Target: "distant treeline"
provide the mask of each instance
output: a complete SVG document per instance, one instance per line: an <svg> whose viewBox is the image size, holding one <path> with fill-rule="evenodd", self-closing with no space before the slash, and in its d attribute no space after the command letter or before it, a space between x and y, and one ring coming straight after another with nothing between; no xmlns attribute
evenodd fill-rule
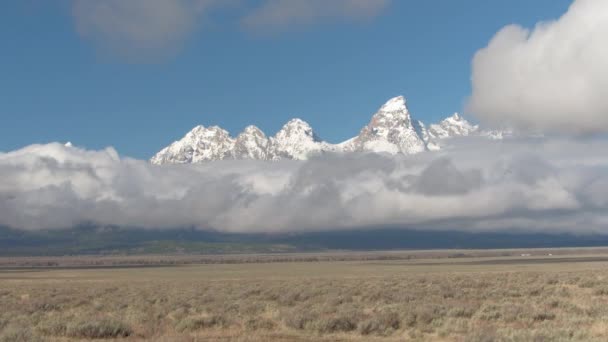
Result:
<svg viewBox="0 0 608 342"><path fill-rule="evenodd" d="M77 228L39 231L24 231L0 228L0 256L59 256L82 255L211 255L252 254L281 254L286 261L291 261L289 254L307 252L346 251L422 250L445 249L501 249L524 248L588 247L608 246L608 236L597 235L541 234L507 233L470 233L455 231L436 231L393 228L395 227L307 233L273 234L230 234L194 229L176 229L154 230L134 228L82 226Z"/></svg>

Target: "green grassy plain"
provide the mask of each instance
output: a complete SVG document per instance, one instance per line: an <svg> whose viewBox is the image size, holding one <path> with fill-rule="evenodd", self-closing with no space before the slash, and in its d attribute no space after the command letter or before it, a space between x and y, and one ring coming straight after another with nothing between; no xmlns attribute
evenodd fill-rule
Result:
<svg viewBox="0 0 608 342"><path fill-rule="evenodd" d="M293 262L245 262L186 264L170 267L116 267L104 268L70 267L62 268L0 267L0 341L77 341L93 339L113 339L131 341L426 341L604 341L608 335L608 255L603 250L572 254L567 251L549 257L547 251L535 251L529 256L441 257L436 252L414 259L384 260L380 255L372 260L320 261L303 257ZM0 264L13 265L4 259Z"/></svg>

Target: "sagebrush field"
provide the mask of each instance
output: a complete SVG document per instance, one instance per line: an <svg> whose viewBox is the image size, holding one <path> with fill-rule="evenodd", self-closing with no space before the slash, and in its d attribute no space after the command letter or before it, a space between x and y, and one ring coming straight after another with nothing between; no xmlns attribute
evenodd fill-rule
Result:
<svg viewBox="0 0 608 342"><path fill-rule="evenodd" d="M605 341L608 334L608 257L604 255L551 256L544 254L524 256L398 260L245 263L190 265L167 267L89 269L85 268L39 269L13 267L0 270L0 341L75 341L93 339L105 339L165 341L384 341Z"/></svg>

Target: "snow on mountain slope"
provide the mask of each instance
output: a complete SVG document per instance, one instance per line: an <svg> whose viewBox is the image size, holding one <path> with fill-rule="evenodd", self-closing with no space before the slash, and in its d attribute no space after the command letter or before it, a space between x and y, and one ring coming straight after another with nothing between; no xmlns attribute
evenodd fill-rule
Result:
<svg viewBox="0 0 608 342"><path fill-rule="evenodd" d="M169 146L161 151L150 160L155 164L164 164L171 163L175 164L194 163L210 160L218 160L231 158L235 144L235 140L231 138L228 132L216 126L207 128L203 126L197 126L183 137L182 139L173 143Z"/></svg>
<svg viewBox="0 0 608 342"><path fill-rule="evenodd" d="M310 155L322 152L329 149L329 145L321 140L314 132L311 126L305 121L296 118L291 120L283 126L279 132L274 137L270 139L270 155L272 160L288 159L303 160L307 159Z"/></svg>
<svg viewBox="0 0 608 342"><path fill-rule="evenodd" d="M438 124L433 124L429 126L429 136L434 139L442 139L454 137L459 136L467 136L475 134L479 131L479 125L473 125L470 123L457 113L454 114L454 115L443 120Z"/></svg>
<svg viewBox="0 0 608 342"><path fill-rule="evenodd" d="M427 127L422 122L418 121L416 124L421 136L425 142L428 150L433 151L440 150L447 140L451 138L468 136L480 134L479 125L473 125L456 112L455 114L443 120L437 124L432 124Z"/></svg>
<svg viewBox="0 0 608 342"><path fill-rule="evenodd" d="M234 139L228 132L216 126L211 127L197 126L180 140L163 149L150 160L155 164L180 163L198 163L206 161L229 159L277 160L287 159L296 160L304 160L313 155L328 152L340 153L357 152L368 152L398 154L412 154L428 151L440 150L451 138L474 135L494 139L500 139L513 135L509 131L483 131L476 125L470 123L457 113L436 124L426 126L422 121L413 120L407 107L407 103L403 95L388 100L373 116L369 124L362 129L359 135L339 144L332 144L322 141L314 132L311 126L301 119L292 119L281 128L274 137L268 137L257 127L249 126Z"/></svg>
<svg viewBox="0 0 608 342"><path fill-rule="evenodd" d="M391 99L382 106L379 110L372 118L369 124L362 129L359 135L352 142L352 150L366 152L382 152L394 154L400 153L407 154L413 154L425 151L427 149L424 141L415 128L406 104L406 100L402 95Z"/></svg>
<svg viewBox="0 0 608 342"><path fill-rule="evenodd" d="M268 160L270 156L268 152L270 141L262 131L257 126L248 126L236 139L233 154L232 152L232 157L236 159Z"/></svg>
<svg viewBox="0 0 608 342"><path fill-rule="evenodd" d="M430 135L429 131L426 126L422 121L418 120L413 123L417 133L422 139L425 142L427 150L432 151L436 151L441 149L441 145Z"/></svg>

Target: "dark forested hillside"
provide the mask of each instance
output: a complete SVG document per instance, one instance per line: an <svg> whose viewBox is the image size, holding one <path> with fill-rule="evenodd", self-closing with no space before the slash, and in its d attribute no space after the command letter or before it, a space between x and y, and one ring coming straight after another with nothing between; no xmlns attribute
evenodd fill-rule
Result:
<svg viewBox="0 0 608 342"><path fill-rule="evenodd" d="M82 226L70 229L37 231L23 231L4 228L0 228L0 256L47 255L110 254L144 254L148 253L187 254L266 253L338 250L356 250L439 249L480 249L608 246L608 236L598 235L541 234L503 233L468 233L452 231L430 231L390 228L304 233L276 234L230 234L194 229L175 229L155 230L132 228Z"/></svg>

